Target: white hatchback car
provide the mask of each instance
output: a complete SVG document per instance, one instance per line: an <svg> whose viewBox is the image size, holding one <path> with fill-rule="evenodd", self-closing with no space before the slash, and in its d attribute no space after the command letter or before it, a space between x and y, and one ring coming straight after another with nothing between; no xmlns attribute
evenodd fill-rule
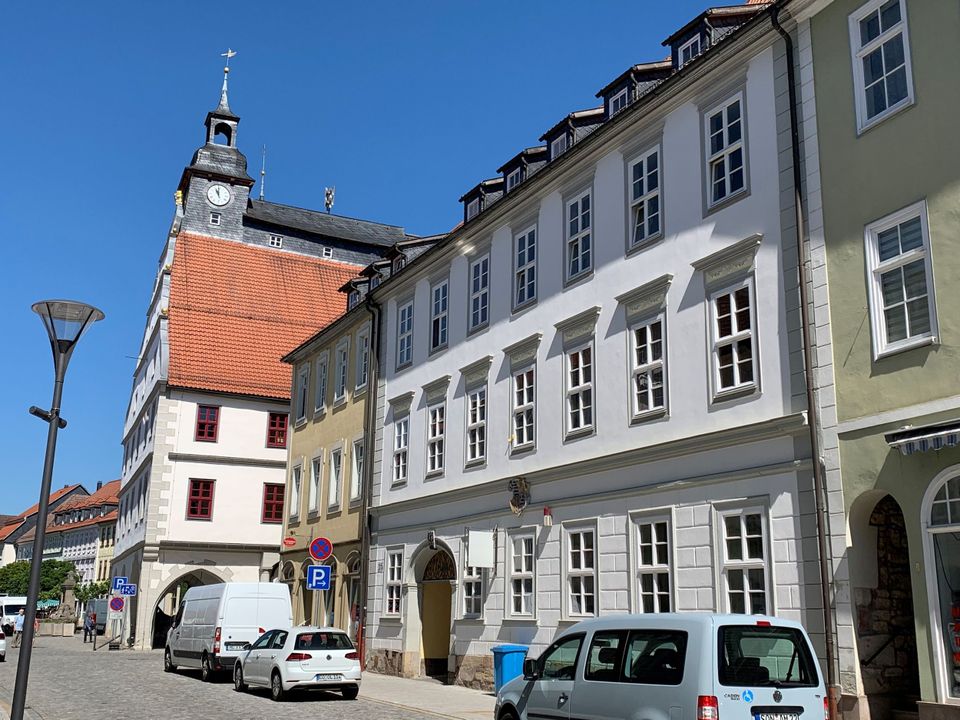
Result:
<svg viewBox="0 0 960 720"><path fill-rule="evenodd" d="M234 689L241 693L249 686L269 686L272 700L282 701L288 692L301 689L339 690L345 699L352 700L358 696L361 679L359 656L353 644L343 630L327 627L297 627L289 629L272 629L263 634L239 657L234 666Z"/></svg>

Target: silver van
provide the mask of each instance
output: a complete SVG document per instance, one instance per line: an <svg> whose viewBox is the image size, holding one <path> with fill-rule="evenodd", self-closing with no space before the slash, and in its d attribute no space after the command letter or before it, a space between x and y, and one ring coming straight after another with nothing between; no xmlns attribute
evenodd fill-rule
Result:
<svg viewBox="0 0 960 720"><path fill-rule="evenodd" d="M759 615L724 615L697 613L666 613L662 614L610 616L583 621L561 631L551 645L537 658L525 658L522 675L505 684L497 695L495 720L630 719L741 720L814 720L828 717L825 687L809 638L800 623Z"/></svg>

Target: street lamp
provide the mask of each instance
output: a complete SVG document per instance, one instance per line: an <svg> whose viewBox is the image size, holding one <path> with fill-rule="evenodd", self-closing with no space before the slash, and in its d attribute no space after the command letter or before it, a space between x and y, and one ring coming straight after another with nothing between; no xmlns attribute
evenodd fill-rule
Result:
<svg viewBox="0 0 960 720"><path fill-rule="evenodd" d="M29 585L11 714L11 720L23 720L27 687L34 635L34 628L39 592L47 513L58 430L66 426L66 421L59 417L63 383L67 367L74 348L82 336L93 323L103 319L104 315L100 310L84 303L62 300L49 300L36 303L31 307L40 317L49 335L55 367L55 383L51 408L48 412L35 406L30 408L30 413L48 422L49 426L33 548Z"/></svg>

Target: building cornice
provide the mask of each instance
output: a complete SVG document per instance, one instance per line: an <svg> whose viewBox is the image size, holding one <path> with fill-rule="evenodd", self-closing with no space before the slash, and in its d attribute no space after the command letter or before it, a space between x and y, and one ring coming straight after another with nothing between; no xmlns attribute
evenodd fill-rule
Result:
<svg viewBox="0 0 960 720"><path fill-rule="evenodd" d="M286 469L286 460L273 460L262 458L253 458L199 454L172 452L167 457L174 462L189 462L213 464L281 469Z"/></svg>

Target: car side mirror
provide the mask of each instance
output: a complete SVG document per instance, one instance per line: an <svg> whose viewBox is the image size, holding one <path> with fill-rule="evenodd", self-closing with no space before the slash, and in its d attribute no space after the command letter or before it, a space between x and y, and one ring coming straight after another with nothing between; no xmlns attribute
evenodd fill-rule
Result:
<svg viewBox="0 0 960 720"><path fill-rule="evenodd" d="M523 678L526 680L536 680L540 678L538 662L537 662L536 658L524 658L523 667Z"/></svg>

